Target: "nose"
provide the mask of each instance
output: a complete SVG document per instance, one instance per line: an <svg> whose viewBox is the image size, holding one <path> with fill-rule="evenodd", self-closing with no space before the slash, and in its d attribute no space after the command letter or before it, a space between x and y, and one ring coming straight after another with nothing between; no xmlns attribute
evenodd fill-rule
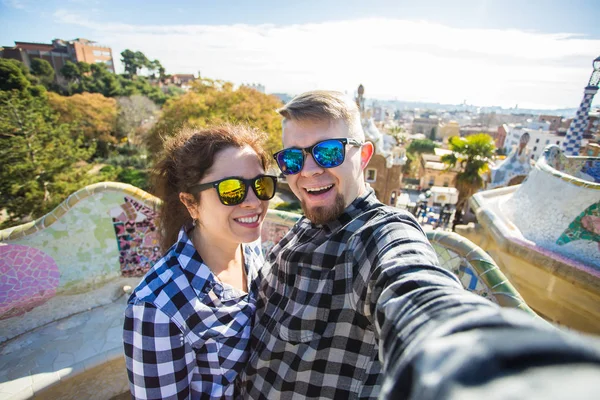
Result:
<svg viewBox="0 0 600 400"><path fill-rule="evenodd" d="M241 204L242 207L247 208L256 208L261 205L261 200L257 197L253 189L249 187L247 195L243 202Z"/></svg>
<svg viewBox="0 0 600 400"><path fill-rule="evenodd" d="M308 153L305 158L304 165L300 173L302 176L307 177L317 175L323 172L323 168L319 165L318 165L314 159L312 154Z"/></svg>

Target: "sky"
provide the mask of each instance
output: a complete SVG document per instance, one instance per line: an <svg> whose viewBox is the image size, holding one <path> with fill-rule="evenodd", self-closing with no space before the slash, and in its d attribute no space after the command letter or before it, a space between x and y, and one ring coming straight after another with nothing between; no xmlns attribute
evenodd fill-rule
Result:
<svg viewBox="0 0 600 400"><path fill-rule="evenodd" d="M578 107L592 71L592 61L600 55L600 0L505 0L421 1L383 0L226 1L84 0L0 0L0 46L13 46L15 41L50 43L52 39L86 38L111 47L117 72L123 72L119 54L126 49L141 51L150 59L158 59L169 73L199 73L204 77L241 83L261 83L268 93L296 94L313 89L332 89L354 94L359 84L364 84L366 98L458 104L546 109ZM600 105L600 94L594 103Z"/></svg>

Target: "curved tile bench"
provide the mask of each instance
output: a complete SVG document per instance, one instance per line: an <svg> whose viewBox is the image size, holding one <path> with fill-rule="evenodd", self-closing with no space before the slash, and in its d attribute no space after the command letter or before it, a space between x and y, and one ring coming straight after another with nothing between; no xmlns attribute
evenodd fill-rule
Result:
<svg viewBox="0 0 600 400"><path fill-rule="evenodd" d="M465 288L486 298L504 307L518 308L535 316L538 316L526 303L489 255L483 250L472 242L456 233L444 231L429 231L427 236L438 256L441 266L455 273Z"/></svg>
<svg viewBox="0 0 600 400"><path fill-rule="evenodd" d="M56 399L107 399L129 391L122 352L121 331L126 294L160 256L154 222L159 199L135 187L119 183L98 183L76 192L50 213L31 223L0 231L0 381L0 400L38 397ZM504 306L517 307L531 312L489 257L476 246L455 234L435 232L429 236L442 264L456 273L465 287ZM263 247L266 252L280 240L300 216L283 211L269 210L262 232Z"/></svg>
<svg viewBox="0 0 600 400"><path fill-rule="evenodd" d="M34 395L55 399L66 398L107 399L128 389L122 353L122 317L126 298L124 288L135 286L142 275L159 256L154 214L158 199L139 189L122 183L100 183L88 186L74 193L50 213L30 223L0 231L0 399L30 398Z"/></svg>
<svg viewBox="0 0 600 400"><path fill-rule="evenodd" d="M565 157L557 146L551 145L546 147L526 180L520 185L478 192L470 200L470 205L477 217L478 224L474 226L459 226L455 229L489 253L531 307L545 319L569 328L594 334L600 334L600 157Z"/></svg>

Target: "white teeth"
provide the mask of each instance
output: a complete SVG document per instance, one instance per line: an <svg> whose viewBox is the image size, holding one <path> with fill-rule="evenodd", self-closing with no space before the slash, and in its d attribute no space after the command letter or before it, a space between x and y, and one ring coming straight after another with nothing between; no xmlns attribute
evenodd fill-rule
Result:
<svg viewBox="0 0 600 400"><path fill-rule="evenodd" d="M329 185L327 186L311 188L306 188L306 191L311 192L313 192L325 190L330 188L334 185Z"/></svg>
<svg viewBox="0 0 600 400"><path fill-rule="evenodd" d="M250 217L237 218L236 220L240 222L249 224L257 222L259 217L257 216L259 215L254 215L256 216Z"/></svg>

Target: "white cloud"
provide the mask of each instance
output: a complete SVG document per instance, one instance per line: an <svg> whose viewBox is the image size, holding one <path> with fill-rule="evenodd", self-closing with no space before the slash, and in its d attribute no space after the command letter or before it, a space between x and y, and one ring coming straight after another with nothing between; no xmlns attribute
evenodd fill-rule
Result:
<svg viewBox="0 0 600 400"><path fill-rule="evenodd" d="M428 22L379 18L295 25L172 25L156 26L95 22L61 9L54 15L60 22L84 26L94 31L93 39L111 46L115 57L124 49L140 50L152 59L159 59L170 73L194 73L201 71L203 76L237 82L260 82L271 92L297 93L314 88L328 88L353 92L360 82L365 86L368 97L460 103L465 99L472 104L527 107L533 105L541 107L577 107L591 72L591 63L600 48L600 41L566 33L547 34L527 31L488 29L459 29Z"/></svg>

